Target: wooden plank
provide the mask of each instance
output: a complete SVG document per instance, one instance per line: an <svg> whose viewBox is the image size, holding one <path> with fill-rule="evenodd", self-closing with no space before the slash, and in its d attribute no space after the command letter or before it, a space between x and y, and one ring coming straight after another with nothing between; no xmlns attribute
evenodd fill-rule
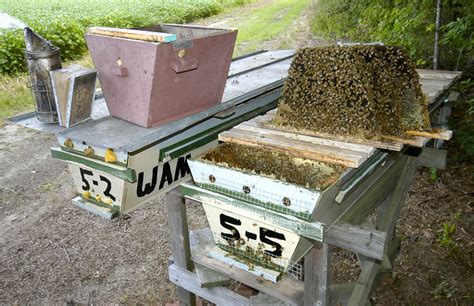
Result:
<svg viewBox="0 0 474 306"><path fill-rule="evenodd" d="M216 304L217 305L228 306L234 306L249 305L249 299L227 288L223 287L201 288L196 274L174 264L168 267L170 281L181 288L183 288L201 297L206 300Z"/></svg>
<svg viewBox="0 0 474 306"><path fill-rule="evenodd" d="M281 301L272 297L271 296L261 292L258 293L258 294L249 298L250 300L250 306L271 306L269 305L276 306L286 306L290 304Z"/></svg>
<svg viewBox="0 0 474 306"><path fill-rule="evenodd" d="M420 76L420 81L422 88L422 90L426 97L428 97L430 104L434 102L444 93L447 88L448 90L461 75L461 72L457 71L445 71L435 70L421 69L417 69L417 71Z"/></svg>
<svg viewBox="0 0 474 306"><path fill-rule="evenodd" d="M195 268L197 277L201 288L209 288L219 286L228 285L230 282L230 278L226 277L226 276L211 269L209 269L205 267L198 264L195 264Z"/></svg>
<svg viewBox="0 0 474 306"><path fill-rule="evenodd" d="M394 141L399 143L408 145L416 147L422 147L426 145L426 143L431 139L424 137L417 136L405 137L399 137L384 135L383 138Z"/></svg>
<svg viewBox="0 0 474 306"><path fill-rule="evenodd" d="M341 221L339 221L327 231L324 237L324 242L348 250L361 254L374 259L382 260L384 257L386 246L387 233L373 229L369 229L354 225Z"/></svg>
<svg viewBox="0 0 474 306"><path fill-rule="evenodd" d="M429 147L424 147L422 153L420 154L418 163L420 167L421 166L431 168L441 169L445 169L446 165L447 157L447 150L431 148Z"/></svg>
<svg viewBox="0 0 474 306"><path fill-rule="evenodd" d="M191 254L189 240L189 235L185 204L184 198L178 190L179 189L174 189L166 194L166 198L168 214L168 221L170 236L170 241L173 259L175 265L184 269L189 270L193 270L193 263L191 260ZM194 295L182 287L177 287L177 295L181 305L196 306L196 299Z"/></svg>
<svg viewBox="0 0 474 306"><path fill-rule="evenodd" d="M269 120L262 120L259 118L257 118L257 122L259 126L269 129L273 129L278 131L282 131L292 133L328 139L365 145L383 149L386 149L394 151L399 151L403 148L403 144L398 142L392 141L379 141L346 137L348 136L333 135L312 131L308 130L298 129L298 130L286 127L278 127L270 124Z"/></svg>
<svg viewBox="0 0 474 306"><path fill-rule="evenodd" d="M234 129L253 131L258 132L265 135L276 135L290 139L308 142L316 144L325 145L345 149L367 153L370 157L374 153L376 149L372 146L370 146L343 141L339 141L335 140L316 137L280 131L273 129L266 129L258 126L258 125L254 120L250 120L242 123L234 127Z"/></svg>
<svg viewBox="0 0 474 306"><path fill-rule="evenodd" d="M444 130L442 131L429 132L413 131L406 131L406 135L411 136L417 136L429 138L433 139L450 140L452 136L452 131L450 130Z"/></svg>
<svg viewBox="0 0 474 306"><path fill-rule="evenodd" d="M305 262L304 269L305 273L304 290L304 305L317 305L324 306L329 304L330 294L329 287L330 289L330 246L325 243L316 242L313 249L305 257Z"/></svg>
<svg viewBox="0 0 474 306"><path fill-rule="evenodd" d="M461 72L459 71L436 70L429 69L416 69L416 70L420 77L420 82L423 82L422 83L426 80L433 79L437 79L444 80L447 82L451 82L461 75Z"/></svg>
<svg viewBox="0 0 474 306"><path fill-rule="evenodd" d="M129 29L114 28L102 27L91 27L86 31L90 34L94 34L106 36L139 40L154 42L158 42L163 43L175 41L177 39L175 34L149 31Z"/></svg>
<svg viewBox="0 0 474 306"><path fill-rule="evenodd" d="M351 167L357 167L361 164L368 158L368 154L362 152L358 152L345 149L337 149L333 147L295 140L276 136L266 135L249 131L244 131L233 129L219 134L219 141L228 142L251 146L260 147L278 151L285 153L289 152L296 156L312 159L325 162L335 163Z"/></svg>

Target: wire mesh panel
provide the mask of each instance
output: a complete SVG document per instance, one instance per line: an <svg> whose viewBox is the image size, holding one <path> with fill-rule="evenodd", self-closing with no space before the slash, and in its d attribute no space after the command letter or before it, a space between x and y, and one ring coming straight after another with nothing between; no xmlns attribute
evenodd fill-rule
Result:
<svg viewBox="0 0 474 306"><path fill-rule="evenodd" d="M274 211L289 215L305 220L310 220L320 196L320 191L306 188L250 173L246 173L222 167L197 160L190 160L189 163L195 184L202 188L222 194L256 205L270 209Z"/></svg>

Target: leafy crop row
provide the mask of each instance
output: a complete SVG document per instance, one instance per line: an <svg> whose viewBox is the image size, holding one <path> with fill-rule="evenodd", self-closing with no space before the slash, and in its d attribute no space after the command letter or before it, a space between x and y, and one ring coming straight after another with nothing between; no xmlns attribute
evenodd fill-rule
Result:
<svg viewBox="0 0 474 306"><path fill-rule="evenodd" d="M81 56L86 50L86 44L84 38L85 29L90 26L131 27L136 27L162 23L186 23L196 19L203 18L217 13L227 6L242 4L246 0L137 0L133 1L117 0L36 0L22 1L0 0L0 11L8 14L21 20L35 31L61 49L61 56L63 60L75 59ZM0 74L6 74L13 75L25 71L23 30L0 30Z"/></svg>

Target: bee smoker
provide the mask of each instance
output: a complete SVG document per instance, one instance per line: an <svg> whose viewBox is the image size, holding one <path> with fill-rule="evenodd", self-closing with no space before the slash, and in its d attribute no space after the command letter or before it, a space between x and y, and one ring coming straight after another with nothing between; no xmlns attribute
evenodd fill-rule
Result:
<svg viewBox="0 0 474 306"><path fill-rule="evenodd" d="M62 68L60 57L60 49L27 27L24 30L24 37L26 45L25 53L30 79L29 87L31 88L35 103L35 108L37 117L40 122L49 123L53 123L58 122L58 117L56 109L56 104L54 98L50 76L50 71Z"/></svg>

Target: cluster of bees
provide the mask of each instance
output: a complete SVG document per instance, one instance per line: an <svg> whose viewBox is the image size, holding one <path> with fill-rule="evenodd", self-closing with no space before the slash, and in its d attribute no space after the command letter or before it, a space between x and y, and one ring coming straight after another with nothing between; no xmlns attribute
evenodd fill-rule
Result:
<svg viewBox="0 0 474 306"><path fill-rule="evenodd" d="M319 162L312 160L301 158L267 149L247 146L231 143L223 143L219 147L208 152L199 158L223 165L228 167L258 174L307 187L318 189L324 189L332 184L342 173L346 168L343 166Z"/></svg>
<svg viewBox="0 0 474 306"><path fill-rule="evenodd" d="M227 256L231 256L239 261L244 263L248 266L250 271L253 271L255 268L255 264L271 270L282 272L284 271L284 268L272 261L272 256L263 250L265 247L263 243L258 243L257 250L247 245L242 249L241 247L245 245L245 241L244 243L239 242L240 239L243 240L241 237L239 240L230 239L227 241L227 245L223 244L218 244L219 247L225 251L228 252Z"/></svg>
<svg viewBox="0 0 474 306"><path fill-rule="evenodd" d="M407 54L400 47L377 45L358 45L354 46L331 46L304 48L297 51L290 67L288 77L285 83L277 114L272 124L334 135L351 135L369 139L379 139L383 136L403 136L406 130L430 131L431 127L425 99L422 92L415 66Z"/></svg>

